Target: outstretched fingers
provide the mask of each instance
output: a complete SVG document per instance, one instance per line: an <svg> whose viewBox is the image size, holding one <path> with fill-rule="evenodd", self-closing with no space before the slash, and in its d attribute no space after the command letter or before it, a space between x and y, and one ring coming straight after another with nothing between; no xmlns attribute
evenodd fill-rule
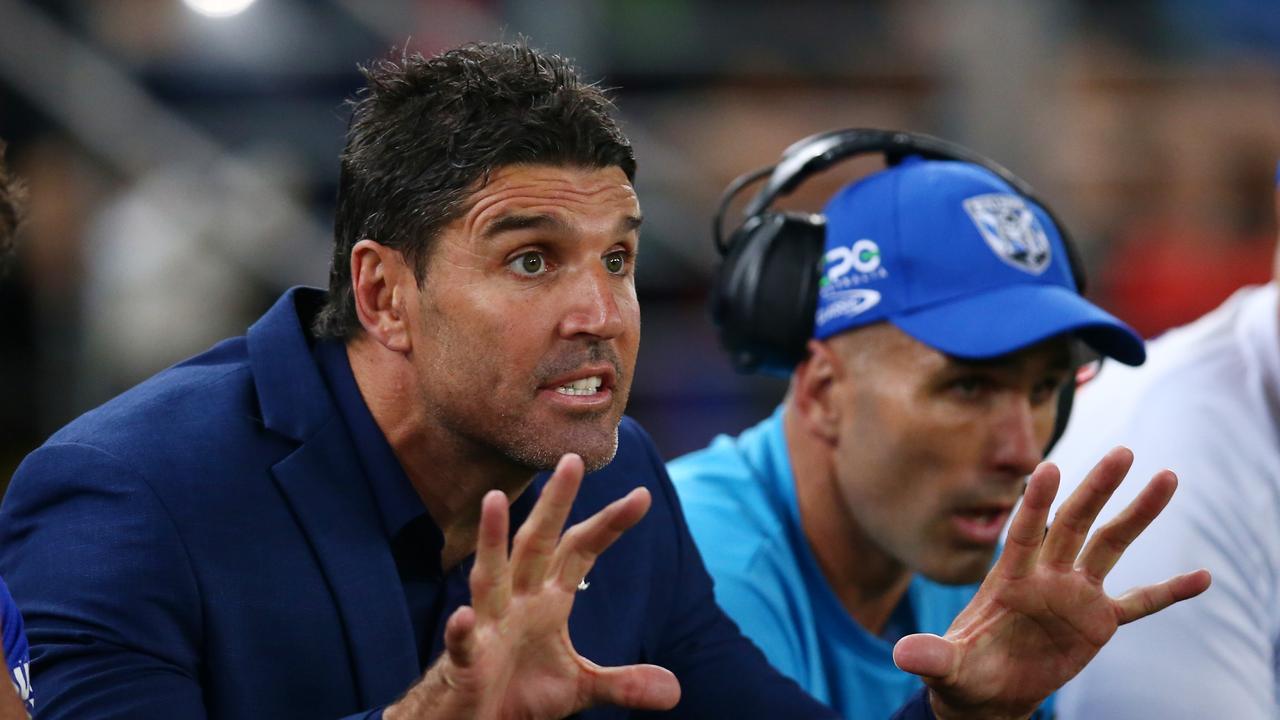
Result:
<svg viewBox="0 0 1280 720"><path fill-rule="evenodd" d="M1211 583L1209 570L1201 569L1192 572L1176 576L1158 584L1136 588L1125 593L1116 600L1119 614L1118 622L1122 625L1158 612L1178 602L1195 597L1205 591Z"/></svg>
<svg viewBox="0 0 1280 720"><path fill-rule="evenodd" d="M508 502L505 494L497 490L491 490L483 498L475 561L469 577L473 606L476 612L485 617L498 617L504 612L509 603L511 595L507 544L508 532Z"/></svg>
<svg viewBox="0 0 1280 720"><path fill-rule="evenodd" d="M570 528L564 535L557 553L553 570L558 587L570 593L576 588L593 566L597 558L623 534L637 523L649 509L652 499L646 488L636 488L622 498L613 502L592 516Z"/></svg>
<svg viewBox="0 0 1280 720"><path fill-rule="evenodd" d="M1045 535L1045 528L1050 508L1058 490L1060 475L1058 468L1053 463L1043 462L1035 470L1030 477L1018 510L1010 522L1006 543L996 566L1006 578L1017 579L1030 574L1033 569Z"/></svg>
<svg viewBox="0 0 1280 720"><path fill-rule="evenodd" d="M1155 475L1149 483L1127 507L1113 519L1097 530L1089 540L1076 563L1077 567L1099 583L1105 578L1128 547L1166 507L1177 487L1177 478L1170 470L1163 470Z"/></svg>
<svg viewBox="0 0 1280 720"><path fill-rule="evenodd" d="M516 533L511 556L513 586L516 592L525 591L543 582L559 541L564 525L570 513L584 474L583 462L577 454L566 454L561 458L528 517Z"/></svg>
<svg viewBox="0 0 1280 720"><path fill-rule="evenodd" d="M1103 457L1059 509L1046 536L1041 552L1042 561L1059 567L1072 568L1092 525L1102 508L1126 475L1133 462L1133 453L1125 447L1115 447Z"/></svg>

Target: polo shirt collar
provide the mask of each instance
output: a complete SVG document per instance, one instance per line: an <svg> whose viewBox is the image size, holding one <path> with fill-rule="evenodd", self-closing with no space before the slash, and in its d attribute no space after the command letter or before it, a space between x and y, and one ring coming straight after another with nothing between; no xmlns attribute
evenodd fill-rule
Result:
<svg viewBox="0 0 1280 720"><path fill-rule="evenodd" d="M408 525L422 515L427 515L427 509L404 471L385 436L377 425L360 392L352 371L344 343L332 340L324 340L316 343L314 350L317 362L333 397L335 404L351 435L356 452L365 471L382 523L390 538L395 538ZM431 526L437 536L439 532L432 521Z"/></svg>

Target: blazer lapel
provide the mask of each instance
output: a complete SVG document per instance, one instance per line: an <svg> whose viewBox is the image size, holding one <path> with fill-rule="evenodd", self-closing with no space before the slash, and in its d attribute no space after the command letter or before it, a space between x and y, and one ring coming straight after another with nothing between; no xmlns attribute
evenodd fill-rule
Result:
<svg viewBox="0 0 1280 720"><path fill-rule="evenodd" d="M285 293L275 305L248 330L248 350L264 426L301 444L297 450L273 467L275 481L312 547L342 618L357 688L364 707L390 703L420 675L412 625L390 547L352 441L316 365L304 330L325 298L321 291L297 287Z"/></svg>
<svg viewBox="0 0 1280 720"><path fill-rule="evenodd" d="M340 611L353 665L351 669L365 707L390 703L414 682L419 674L419 661L413 639L413 631L401 584L378 514L363 479L363 471L351 445L345 428L336 416L309 441L273 468L276 480L310 542Z"/></svg>

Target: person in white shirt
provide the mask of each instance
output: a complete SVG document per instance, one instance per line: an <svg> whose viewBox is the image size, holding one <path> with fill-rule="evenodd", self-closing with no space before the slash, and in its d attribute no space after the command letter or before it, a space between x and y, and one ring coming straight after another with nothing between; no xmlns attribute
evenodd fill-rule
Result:
<svg viewBox="0 0 1280 720"><path fill-rule="evenodd" d="M1201 566L1211 569L1215 585L1194 605L1178 606L1134 625L1106 646L1089 666L1059 693L1058 712L1062 720L1106 720L1112 718L1280 718L1280 254L1275 279L1266 285L1242 288L1214 311L1149 343L1147 364L1137 368L1109 362L1078 394L1068 430L1049 458L1061 466L1064 483L1091 466L1098 453L1118 443L1132 448L1136 459L1132 472L1139 477L1168 466L1180 479L1178 494L1149 532L1135 543L1105 581L1111 593L1167 574L1170 568ZM1102 515L1116 514L1132 488L1121 487Z"/></svg>

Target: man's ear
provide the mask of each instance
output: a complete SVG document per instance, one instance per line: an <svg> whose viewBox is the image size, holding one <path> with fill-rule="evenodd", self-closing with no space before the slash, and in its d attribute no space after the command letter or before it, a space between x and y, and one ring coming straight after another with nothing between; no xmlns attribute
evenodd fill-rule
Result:
<svg viewBox="0 0 1280 720"><path fill-rule="evenodd" d="M792 401L802 428L819 438L832 443L837 439L840 416L842 408L836 390L846 371L846 367L833 347L826 342L812 339L808 343L808 357L798 365L794 372L790 390Z"/></svg>
<svg viewBox="0 0 1280 720"><path fill-rule="evenodd" d="M389 350L404 353L411 349L410 318L405 308L410 299L412 289L417 287L415 276L401 252L365 238L354 245L351 254L351 274L354 300L358 319L368 336Z"/></svg>

